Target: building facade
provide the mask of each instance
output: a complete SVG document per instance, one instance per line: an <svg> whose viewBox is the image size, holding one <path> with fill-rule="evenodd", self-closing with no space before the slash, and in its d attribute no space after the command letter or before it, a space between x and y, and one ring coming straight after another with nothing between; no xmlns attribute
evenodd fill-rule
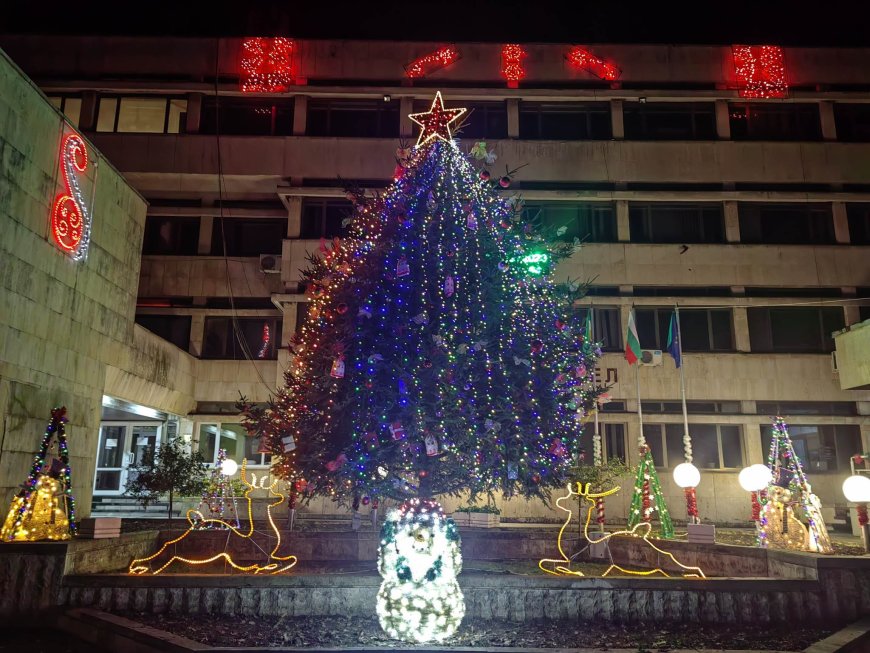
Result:
<svg viewBox="0 0 870 653"><path fill-rule="evenodd" d="M448 104L472 110L459 136L464 149L483 139L498 155L493 175L520 168L507 192L523 196L528 219L562 227L565 238L583 245L557 272L558 277L590 281L590 294L578 311L593 310L596 335L605 345L599 372L613 399L601 412L605 456L637 460L637 373L646 439L652 448L674 516L684 515L682 496L669 473L683 458L679 376L665 350L670 313L680 305L690 432L702 479L697 498L702 517L724 523L747 521L750 503L735 479L742 466L765 461L772 415L784 414L814 488L828 509L846 507L840 489L851 456L870 448L870 390L842 390L832 357L834 333L870 317L870 50L700 46L446 44L351 41L30 37L7 36L0 44L55 104L149 202L144 230L135 321L170 344L192 372L192 406L173 414L208 459L221 447L254 465L268 465L256 442L243 437L234 405L240 394L264 401L288 365L288 343L306 309L298 271L323 239L341 237L349 207L342 182L383 189L392 177L397 146L414 143L415 129L407 114L425 109L438 88ZM124 465L146 426L105 411L97 459L111 464L96 471L97 495L122 491ZM651 364L630 369L621 354L631 307ZM502 505L505 517L554 516L550 508L511 501ZM106 396L155 409L137 389L106 386ZM106 454L105 445L124 432L131 448L124 460ZM624 516L628 495L612 502L614 516Z"/></svg>

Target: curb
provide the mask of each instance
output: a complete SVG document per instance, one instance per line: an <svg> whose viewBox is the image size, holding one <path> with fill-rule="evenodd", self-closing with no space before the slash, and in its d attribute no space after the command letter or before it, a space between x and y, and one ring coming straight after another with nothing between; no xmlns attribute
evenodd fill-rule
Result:
<svg viewBox="0 0 870 653"><path fill-rule="evenodd" d="M870 617L866 617L845 627L826 638L805 649L803 653L860 653L870 651Z"/></svg>

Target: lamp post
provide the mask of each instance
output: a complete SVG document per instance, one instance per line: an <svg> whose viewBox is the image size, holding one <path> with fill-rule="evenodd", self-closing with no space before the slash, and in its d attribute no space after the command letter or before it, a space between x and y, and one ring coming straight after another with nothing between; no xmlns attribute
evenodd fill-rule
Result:
<svg viewBox="0 0 870 653"><path fill-rule="evenodd" d="M870 519L868 519L867 503L870 502L870 479L866 476L857 474L847 478L843 484L843 492L847 500L857 504L856 509L858 518L858 522L861 528L864 548L866 552L870 552Z"/></svg>
<svg viewBox="0 0 870 653"><path fill-rule="evenodd" d="M232 459L227 458L221 462L221 473L226 476L233 476L238 470L238 463Z"/></svg>
<svg viewBox="0 0 870 653"><path fill-rule="evenodd" d="M700 522L695 489L698 485L700 481L700 473L697 467L690 462L685 462L676 466L673 471L674 480L678 487L683 488L685 493L688 519L688 523L695 524L699 524Z"/></svg>
<svg viewBox="0 0 870 653"><path fill-rule="evenodd" d="M764 464L753 464L740 471L738 478L738 482L744 490L751 493L752 507L752 517L758 532L761 507L758 497L758 493L769 485L772 479L772 474L770 469Z"/></svg>

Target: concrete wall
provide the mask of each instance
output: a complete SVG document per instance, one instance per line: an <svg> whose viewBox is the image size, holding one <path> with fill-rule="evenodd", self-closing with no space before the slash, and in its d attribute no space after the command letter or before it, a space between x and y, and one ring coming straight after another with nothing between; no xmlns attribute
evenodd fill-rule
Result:
<svg viewBox="0 0 870 653"><path fill-rule="evenodd" d="M836 351L839 369L840 386L844 389L870 389L870 321L865 321L859 324L853 325L848 330L835 335Z"/></svg>

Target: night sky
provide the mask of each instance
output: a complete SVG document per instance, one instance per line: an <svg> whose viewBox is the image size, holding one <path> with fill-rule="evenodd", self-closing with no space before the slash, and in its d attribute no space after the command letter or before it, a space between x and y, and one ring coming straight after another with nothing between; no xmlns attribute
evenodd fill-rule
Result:
<svg viewBox="0 0 870 653"><path fill-rule="evenodd" d="M131 2L62 2L31 0L9 0L0 17L0 32L141 35L239 36L280 34L300 38L361 38L391 40L561 42L576 43L615 42L620 43L729 44L737 43L818 46L870 46L870 8L866 0L783 1L777 0L734 1L720 0L627 2L571 0L557 2L550 0L418 0L414 2L363 0L314 0L309 2L260 0L203 3L180 0L169 2L138 0Z"/></svg>

